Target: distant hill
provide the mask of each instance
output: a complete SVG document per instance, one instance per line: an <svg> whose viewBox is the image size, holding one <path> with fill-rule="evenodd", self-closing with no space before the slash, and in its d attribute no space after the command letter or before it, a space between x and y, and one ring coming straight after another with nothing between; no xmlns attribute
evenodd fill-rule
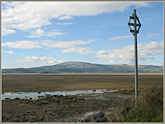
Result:
<svg viewBox="0 0 165 124"><path fill-rule="evenodd" d="M48 66L37 67L29 68L24 68L6 69L2 69L2 72L5 73L130 73L134 72L134 65L127 65L123 64L119 65L110 65L94 64L82 62L64 62L64 63ZM142 73L163 73L163 66L145 65L139 65L139 72Z"/></svg>

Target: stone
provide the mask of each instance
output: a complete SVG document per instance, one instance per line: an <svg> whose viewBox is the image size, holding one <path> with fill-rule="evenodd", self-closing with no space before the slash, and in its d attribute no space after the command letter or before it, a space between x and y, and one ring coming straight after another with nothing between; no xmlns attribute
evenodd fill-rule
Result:
<svg viewBox="0 0 165 124"><path fill-rule="evenodd" d="M105 122L108 120L103 116L105 116L105 112L101 111L96 111L92 112L88 112L84 114L86 115L82 118L77 121L86 122Z"/></svg>

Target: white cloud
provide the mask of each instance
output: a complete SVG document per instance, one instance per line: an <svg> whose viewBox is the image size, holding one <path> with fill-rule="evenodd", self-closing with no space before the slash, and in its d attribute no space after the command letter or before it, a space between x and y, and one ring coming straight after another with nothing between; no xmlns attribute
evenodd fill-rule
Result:
<svg viewBox="0 0 165 124"><path fill-rule="evenodd" d="M17 31L10 29L2 29L2 36L9 34L15 33Z"/></svg>
<svg viewBox="0 0 165 124"><path fill-rule="evenodd" d="M17 48L24 49L28 49L41 48L41 47L38 42L27 41L21 40L23 41L10 42L2 43L2 46L6 46L10 48Z"/></svg>
<svg viewBox="0 0 165 124"><path fill-rule="evenodd" d="M45 31L41 29L37 29L36 31L30 33L32 34L26 37L39 38L43 36L54 37L56 37L57 35L61 35L66 34L58 31L52 32L45 32Z"/></svg>
<svg viewBox="0 0 165 124"><path fill-rule="evenodd" d="M37 28L36 33L42 35L40 36L44 36L46 34L45 31L41 30L43 29L38 29Z"/></svg>
<svg viewBox="0 0 165 124"><path fill-rule="evenodd" d="M63 16L58 19L60 20L69 20L74 18L71 16Z"/></svg>
<svg viewBox="0 0 165 124"><path fill-rule="evenodd" d="M160 33L147 33L145 37L141 37L141 39L151 38L155 36L160 36L162 34Z"/></svg>
<svg viewBox="0 0 165 124"><path fill-rule="evenodd" d="M67 22L69 23L57 23L57 25L69 25L74 23L71 22Z"/></svg>
<svg viewBox="0 0 165 124"><path fill-rule="evenodd" d="M37 37L35 38L39 37L38 38L42 36L45 36L46 34L46 32L45 31L41 29L37 29L35 32L31 32L31 35L27 37Z"/></svg>
<svg viewBox="0 0 165 124"><path fill-rule="evenodd" d="M65 49L61 52L64 53L74 53L82 55L88 55L92 53L94 53L90 48L76 47L71 47L73 48Z"/></svg>
<svg viewBox="0 0 165 124"><path fill-rule="evenodd" d="M39 62L53 64L61 63L64 61L60 60L57 60L51 57L45 57L47 56L42 57L30 56L26 56L24 60L19 60L17 61L24 62Z"/></svg>
<svg viewBox="0 0 165 124"><path fill-rule="evenodd" d="M53 37L53 36L62 35L66 33L58 32L48 32L46 36Z"/></svg>
<svg viewBox="0 0 165 124"><path fill-rule="evenodd" d="M56 2L52 2L48 1L50 2L12 2L10 3L6 2L2 2L2 4L5 4L5 8L2 12L2 29L3 29L7 30L12 28L21 30L26 31L29 29L38 28L42 27L41 26L53 24L49 20L53 18L59 19L63 17L64 20L64 18L68 18L74 16L93 16L104 13L108 13L121 12L128 9L131 6L140 7L144 7L148 6L148 2L107 2L104 1L102 2Z"/></svg>
<svg viewBox="0 0 165 124"><path fill-rule="evenodd" d="M108 39L110 40L116 40L128 38L132 37L132 35L127 35L126 36L122 36L112 37Z"/></svg>
<svg viewBox="0 0 165 124"><path fill-rule="evenodd" d="M2 53L13 54L15 52L11 51L2 51Z"/></svg>
<svg viewBox="0 0 165 124"><path fill-rule="evenodd" d="M92 39L88 41L79 40L75 41L65 41L57 42L47 41L43 41L42 45L55 48L68 48L73 47L77 45L81 45L90 43L97 40L94 39Z"/></svg>
<svg viewBox="0 0 165 124"><path fill-rule="evenodd" d="M100 58L98 59L104 60L111 63L124 63L129 64L134 62L134 45L131 45L127 46L120 48L112 50L101 50L96 53L97 54L96 58ZM144 43L138 44L138 58L143 61L147 60L148 59L154 59L155 57L155 55L162 55L163 53L163 42L150 42L148 43Z"/></svg>

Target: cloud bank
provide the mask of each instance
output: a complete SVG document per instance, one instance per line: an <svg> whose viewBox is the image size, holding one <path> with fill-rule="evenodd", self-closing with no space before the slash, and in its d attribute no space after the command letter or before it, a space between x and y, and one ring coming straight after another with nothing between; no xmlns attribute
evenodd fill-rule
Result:
<svg viewBox="0 0 165 124"><path fill-rule="evenodd" d="M75 41L63 41L59 42L47 41L43 41L42 45L49 47L58 48L70 48L78 45L82 45L90 43L96 41L95 39L92 39L88 41L79 40Z"/></svg>
<svg viewBox="0 0 165 124"><path fill-rule="evenodd" d="M41 26L53 24L50 20L51 19L57 19L62 20L73 19L73 17L78 16L94 16L100 14L107 13L122 12L126 10L131 6L140 7L146 7L148 6L148 2L107 2L103 1L105 2L9 2L2 2L2 5L3 3L5 9L3 10L2 11L2 34L10 34L15 32L14 28L15 29L18 29L24 31L28 31L26 30L31 29L40 28ZM67 24L67 23L68 22L64 23Z"/></svg>
<svg viewBox="0 0 165 124"><path fill-rule="evenodd" d="M2 51L2 53L13 54L15 52L11 51Z"/></svg>
<svg viewBox="0 0 165 124"><path fill-rule="evenodd" d="M40 47L39 42L28 41L22 40L23 41L10 42L2 43L2 46L5 46L9 48L15 48L26 49L30 49L41 48L41 45Z"/></svg>
<svg viewBox="0 0 165 124"><path fill-rule="evenodd" d="M37 30L30 33L32 34L26 37L28 37L39 38L43 36L53 37L57 37L55 36L66 34L58 31L52 32L45 32L45 31L41 29L37 29Z"/></svg>
<svg viewBox="0 0 165 124"><path fill-rule="evenodd" d="M92 53L95 53L89 48L87 48L83 47L85 48L81 47L73 47L71 48L62 50L62 53L73 53L81 55L88 55Z"/></svg>
<svg viewBox="0 0 165 124"><path fill-rule="evenodd" d="M62 60L58 60L51 57L45 57L47 56L42 57L30 56L26 56L24 60L19 60L17 61L28 62L39 62L43 63L56 64L64 62Z"/></svg>
<svg viewBox="0 0 165 124"><path fill-rule="evenodd" d="M134 63L134 45L130 45L120 48L112 50L101 50L96 53L96 58L103 60L110 63L117 63L115 62L122 63L130 64ZM163 41L155 42L144 43L138 44L138 59L142 60L143 61L147 60L148 59L154 59L154 55L162 55L163 53Z"/></svg>

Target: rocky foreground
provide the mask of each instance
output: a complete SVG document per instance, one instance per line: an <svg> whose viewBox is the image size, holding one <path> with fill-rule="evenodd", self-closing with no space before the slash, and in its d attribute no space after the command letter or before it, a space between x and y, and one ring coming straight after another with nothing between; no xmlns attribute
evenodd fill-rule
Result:
<svg viewBox="0 0 165 124"><path fill-rule="evenodd" d="M41 96L37 99L21 99L17 98L13 99L6 99L2 101L2 114L2 118L3 122L101 122L114 121L113 114L116 111L120 111L124 104L125 100L132 97L133 95L129 93L131 92L119 91L121 92L110 93L110 92L99 94L92 94L69 96L65 96L61 95L59 96L55 95L51 96L52 95Z"/></svg>

